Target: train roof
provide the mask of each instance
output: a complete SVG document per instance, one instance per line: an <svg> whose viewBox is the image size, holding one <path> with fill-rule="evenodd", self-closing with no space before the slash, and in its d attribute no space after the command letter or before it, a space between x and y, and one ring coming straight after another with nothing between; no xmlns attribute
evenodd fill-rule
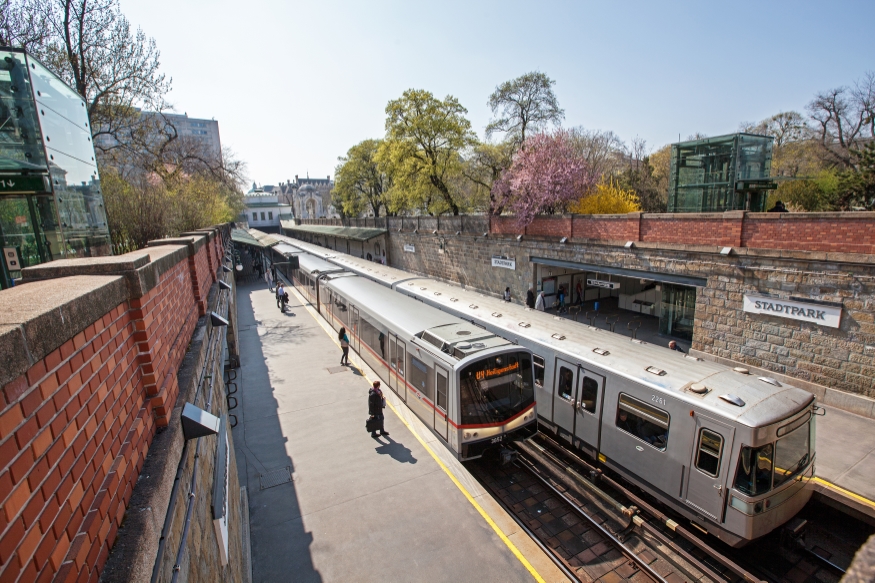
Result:
<svg viewBox="0 0 875 583"><path fill-rule="evenodd" d="M438 351L457 360L486 349L510 345L508 341L453 315L435 308L360 276L352 276L328 280L324 284L352 299L353 303L367 306L369 312L382 320L384 325L406 335L405 340L417 338L436 347ZM447 347L442 346L442 342L447 344Z"/></svg>
<svg viewBox="0 0 875 583"><path fill-rule="evenodd" d="M283 255L286 255L296 253L300 253L301 249L284 242L281 242L273 246L273 249Z"/></svg>
<svg viewBox="0 0 875 583"><path fill-rule="evenodd" d="M435 280L420 279L397 286L415 297L427 298L467 317L484 320L508 332L508 336L527 338L599 368L609 370L635 381L672 394L676 398L748 426L757 427L779 421L799 410L814 398L811 393L764 377L740 373L720 364L700 359L645 342L634 341L625 336L572 321ZM724 400L723 395L733 395L743 400L743 407Z"/></svg>
<svg viewBox="0 0 875 583"><path fill-rule="evenodd" d="M300 253L297 255L299 262L299 268L305 272L312 275L317 275L323 273L328 273L341 270L343 268L320 258L307 253Z"/></svg>

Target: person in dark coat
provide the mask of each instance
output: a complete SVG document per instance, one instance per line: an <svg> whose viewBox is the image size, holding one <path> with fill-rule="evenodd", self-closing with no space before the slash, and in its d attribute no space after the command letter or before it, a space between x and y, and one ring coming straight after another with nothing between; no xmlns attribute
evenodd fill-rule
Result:
<svg viewBox="0 0 875 583"><path fill-rule="evenodd" d="M530 286L527 292L526 300L526 304L530 309L534 309L535 305L535 296L532 287Z"/></svg>
<svg viewBox="0 0 875 583"><path fill-rule="evenodd" d="M769 212L788 212L787 208L783 202L779 200L780 201L776 201L776 202L772 208L767 211Z"/></svg>
<svg viewBox="0 0 875 583"><path fill-rule="evenodd" d="M368 401L369 415L377 419L379 427L380 436L387 436L390 434L384 430L384 416L383 412L384 404L384 399L383 394L380 388L381 382L378 380L373 382L373 387L369 390ZM379 436L375 431L371 431L371 437L375 438Z"/></svg>

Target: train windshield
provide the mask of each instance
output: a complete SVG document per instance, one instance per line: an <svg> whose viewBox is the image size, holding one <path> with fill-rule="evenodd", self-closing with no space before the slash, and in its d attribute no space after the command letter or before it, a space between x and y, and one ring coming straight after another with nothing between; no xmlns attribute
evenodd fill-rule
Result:
<svg viewBox="0 0 875 583"><path fill-rule="evenodd" d="M813 442L814 422L809 414L784 427L778 429L779 438L775 444L769 444L756 448L742 447L734 486L748 495L760 495L784 483L807 466L811 458L811 446Z"/></svg>
<svg viewBox="0 0 875 583"><path fill-rule="evenodd" d="M461 424L472 425L498 423L505 421L531 406L534 402L531 356L525 352L518 352L490 356L466 366L460 373L461 411Z"/></svg>

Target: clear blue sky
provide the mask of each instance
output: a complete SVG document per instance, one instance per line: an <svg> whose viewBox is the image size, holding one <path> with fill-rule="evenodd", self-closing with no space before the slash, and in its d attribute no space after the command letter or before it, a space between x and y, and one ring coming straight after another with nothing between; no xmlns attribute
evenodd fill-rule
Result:
<svg viewBox="0 0 875 583"><path fill-rule="evenodd" d="M396 0L338 1L121 0L124 14L158 42L164 72L173 77L171 101L179 113L219 120L222 142L247 163L249 179L268 184L308 174L313 177L333 175L338 157L360 140L383 136L386 104L409 88L425 88L441 98L452 93L468 110L468 117L481 138L491 115L485 102L498 83L538 69L556 81L555 90L566 117L564 125L615 131L624 141L640 135L654 148L697 132L713 135L734 132L742 121L757 121L780 111L803 109L817 91L851 83L868 70L875 70L875 1L839 2L704 1L676 2L524 2L513 0L416 2Z"/></svg>

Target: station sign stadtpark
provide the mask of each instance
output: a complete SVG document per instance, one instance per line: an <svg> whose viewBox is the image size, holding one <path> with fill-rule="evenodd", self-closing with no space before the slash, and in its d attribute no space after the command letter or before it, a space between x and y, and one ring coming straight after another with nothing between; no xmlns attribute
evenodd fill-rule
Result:
<svg viewBox="0 0 875 583"><path fill-rule="evenodd" d="M811 303L795 300L788 300L772 297L753 294L744 294L744 301L743 308L744 312L777 316L816 324L829 327L838 328L840 324L842 307Z"/></svg>
<svg viewBox="0 0 875 583"><path fill-rule="evenodd" d="M506 257L500 256L493 256L491 262L492 267L498 267L508 269L515 270L515 259L511 259Z"/></svg>

